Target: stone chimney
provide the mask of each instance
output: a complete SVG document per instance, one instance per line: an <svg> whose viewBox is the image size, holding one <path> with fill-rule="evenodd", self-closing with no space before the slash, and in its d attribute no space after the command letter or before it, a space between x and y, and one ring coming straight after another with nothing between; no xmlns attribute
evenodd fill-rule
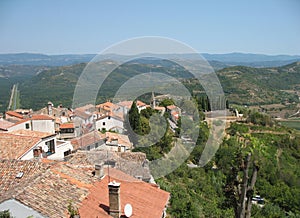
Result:
<svg viewBox="0 0 300 218"><path fill-rule="evenodd" d="M108 184L109 192L109 214L114 218L120 218L121 214L120 194L120 183L113 181Z"/></svg>
<svg viewBox="0 0 300 218"><path fill-rule="evenodd" d="M104 176L103 165L104 164L96 164L95 167L95 177L100 179L101 178Z"/></svg>
<svg viewBox="0 0 300 218"><path fill-rule="evenodd" d="M47 105L47 111L48 115L52 115L52 111L53 103L49 101Z"/></svg>

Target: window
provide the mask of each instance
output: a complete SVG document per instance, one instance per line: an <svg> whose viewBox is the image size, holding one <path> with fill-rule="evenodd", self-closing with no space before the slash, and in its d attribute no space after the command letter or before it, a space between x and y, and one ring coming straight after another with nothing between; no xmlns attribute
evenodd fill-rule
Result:
<svg viewBox="0 0 300 218"><path fill-rule="evenodd" d="M74 133L74 128L69 128L65 129L61 129L60 132L60 133L64 134L65 133Z"/></svg>
<svg viewBox="0 0 300 218"><path fill-rule="evenodd" d="M90 146L87 146L87 150L90 151Z"/></svg>
<svg viewBox="0 0 300 218"><path fill-rule="evenodd" d="M98 148L99 144L98 142L96 143L95 144L95 148Z"/></svg>
<svg viewBox="0 0 300 218"><path fill-rule="evenodd" d="M50 155L55 153L55 143L53 138L52 140L48 141L45 143L48 147L48 150L47 155Z"/></svg>
<svg viewBox="0 0 300 218"><path fill-rule="evenodd" d="M105 126L105 122L103 122L102 125Z"/></svg>
<svg viewBox="0 0 300 218"><path fill-rule="evenodd" d="M64 152L64 157L65 157L71 154L71 150L70 149Z"/></svg>
<svg viewBox="0 0 300 218"><path fill-rule="evenodd" d="M40 155L41 153L39 148L35 148L34 150L33 148L33 154L34 158L36 158L40 157Z"/></svg>
<svg viewBox="0 0 300 218"><path fill-rule="evenodd" d="M29 129L30 128L30 124L28 123L26 123L25 126L26 129Z"/></svg>

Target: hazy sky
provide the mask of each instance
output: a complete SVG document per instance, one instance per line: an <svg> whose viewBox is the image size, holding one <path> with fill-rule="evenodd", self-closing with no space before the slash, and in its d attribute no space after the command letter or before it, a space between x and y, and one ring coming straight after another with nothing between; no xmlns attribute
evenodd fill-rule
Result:
<svg viewBox="0 0 300 218"><path fill-rule="evenodd" d="M81 1L67 0L0 0L0 53L30 52L52 54L81 53L97 53L114 43L133 37L146 36L161 36L173 38L186 43L200 52L217 53L239 52L273 54L300 54L300 0L221 0L191 1L159 0L124 0L120 1L110 0Z"/></svg>

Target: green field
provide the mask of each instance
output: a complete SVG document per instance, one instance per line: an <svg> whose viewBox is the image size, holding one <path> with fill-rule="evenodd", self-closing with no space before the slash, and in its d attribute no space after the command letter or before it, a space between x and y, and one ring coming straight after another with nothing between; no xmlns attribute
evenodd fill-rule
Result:
<svg viewBox="0 0 300 218"><path fill-rule="evenodd" d="M289 121L281 121L280 123L285 126L299 130L300 130L300 120L291 120Z"/></svg>

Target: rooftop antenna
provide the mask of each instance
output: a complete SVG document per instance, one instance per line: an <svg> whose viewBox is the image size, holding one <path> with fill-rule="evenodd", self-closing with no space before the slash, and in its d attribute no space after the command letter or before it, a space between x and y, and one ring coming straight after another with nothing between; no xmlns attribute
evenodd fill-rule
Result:
<svg viewBox="0 0 300 218"><path fill-rule="evenodd" d="M108 149L107 152L107 156L108 170L108 174L109 184L110 182L110 177L109 166L110 164L108 160Z"/></svg>

